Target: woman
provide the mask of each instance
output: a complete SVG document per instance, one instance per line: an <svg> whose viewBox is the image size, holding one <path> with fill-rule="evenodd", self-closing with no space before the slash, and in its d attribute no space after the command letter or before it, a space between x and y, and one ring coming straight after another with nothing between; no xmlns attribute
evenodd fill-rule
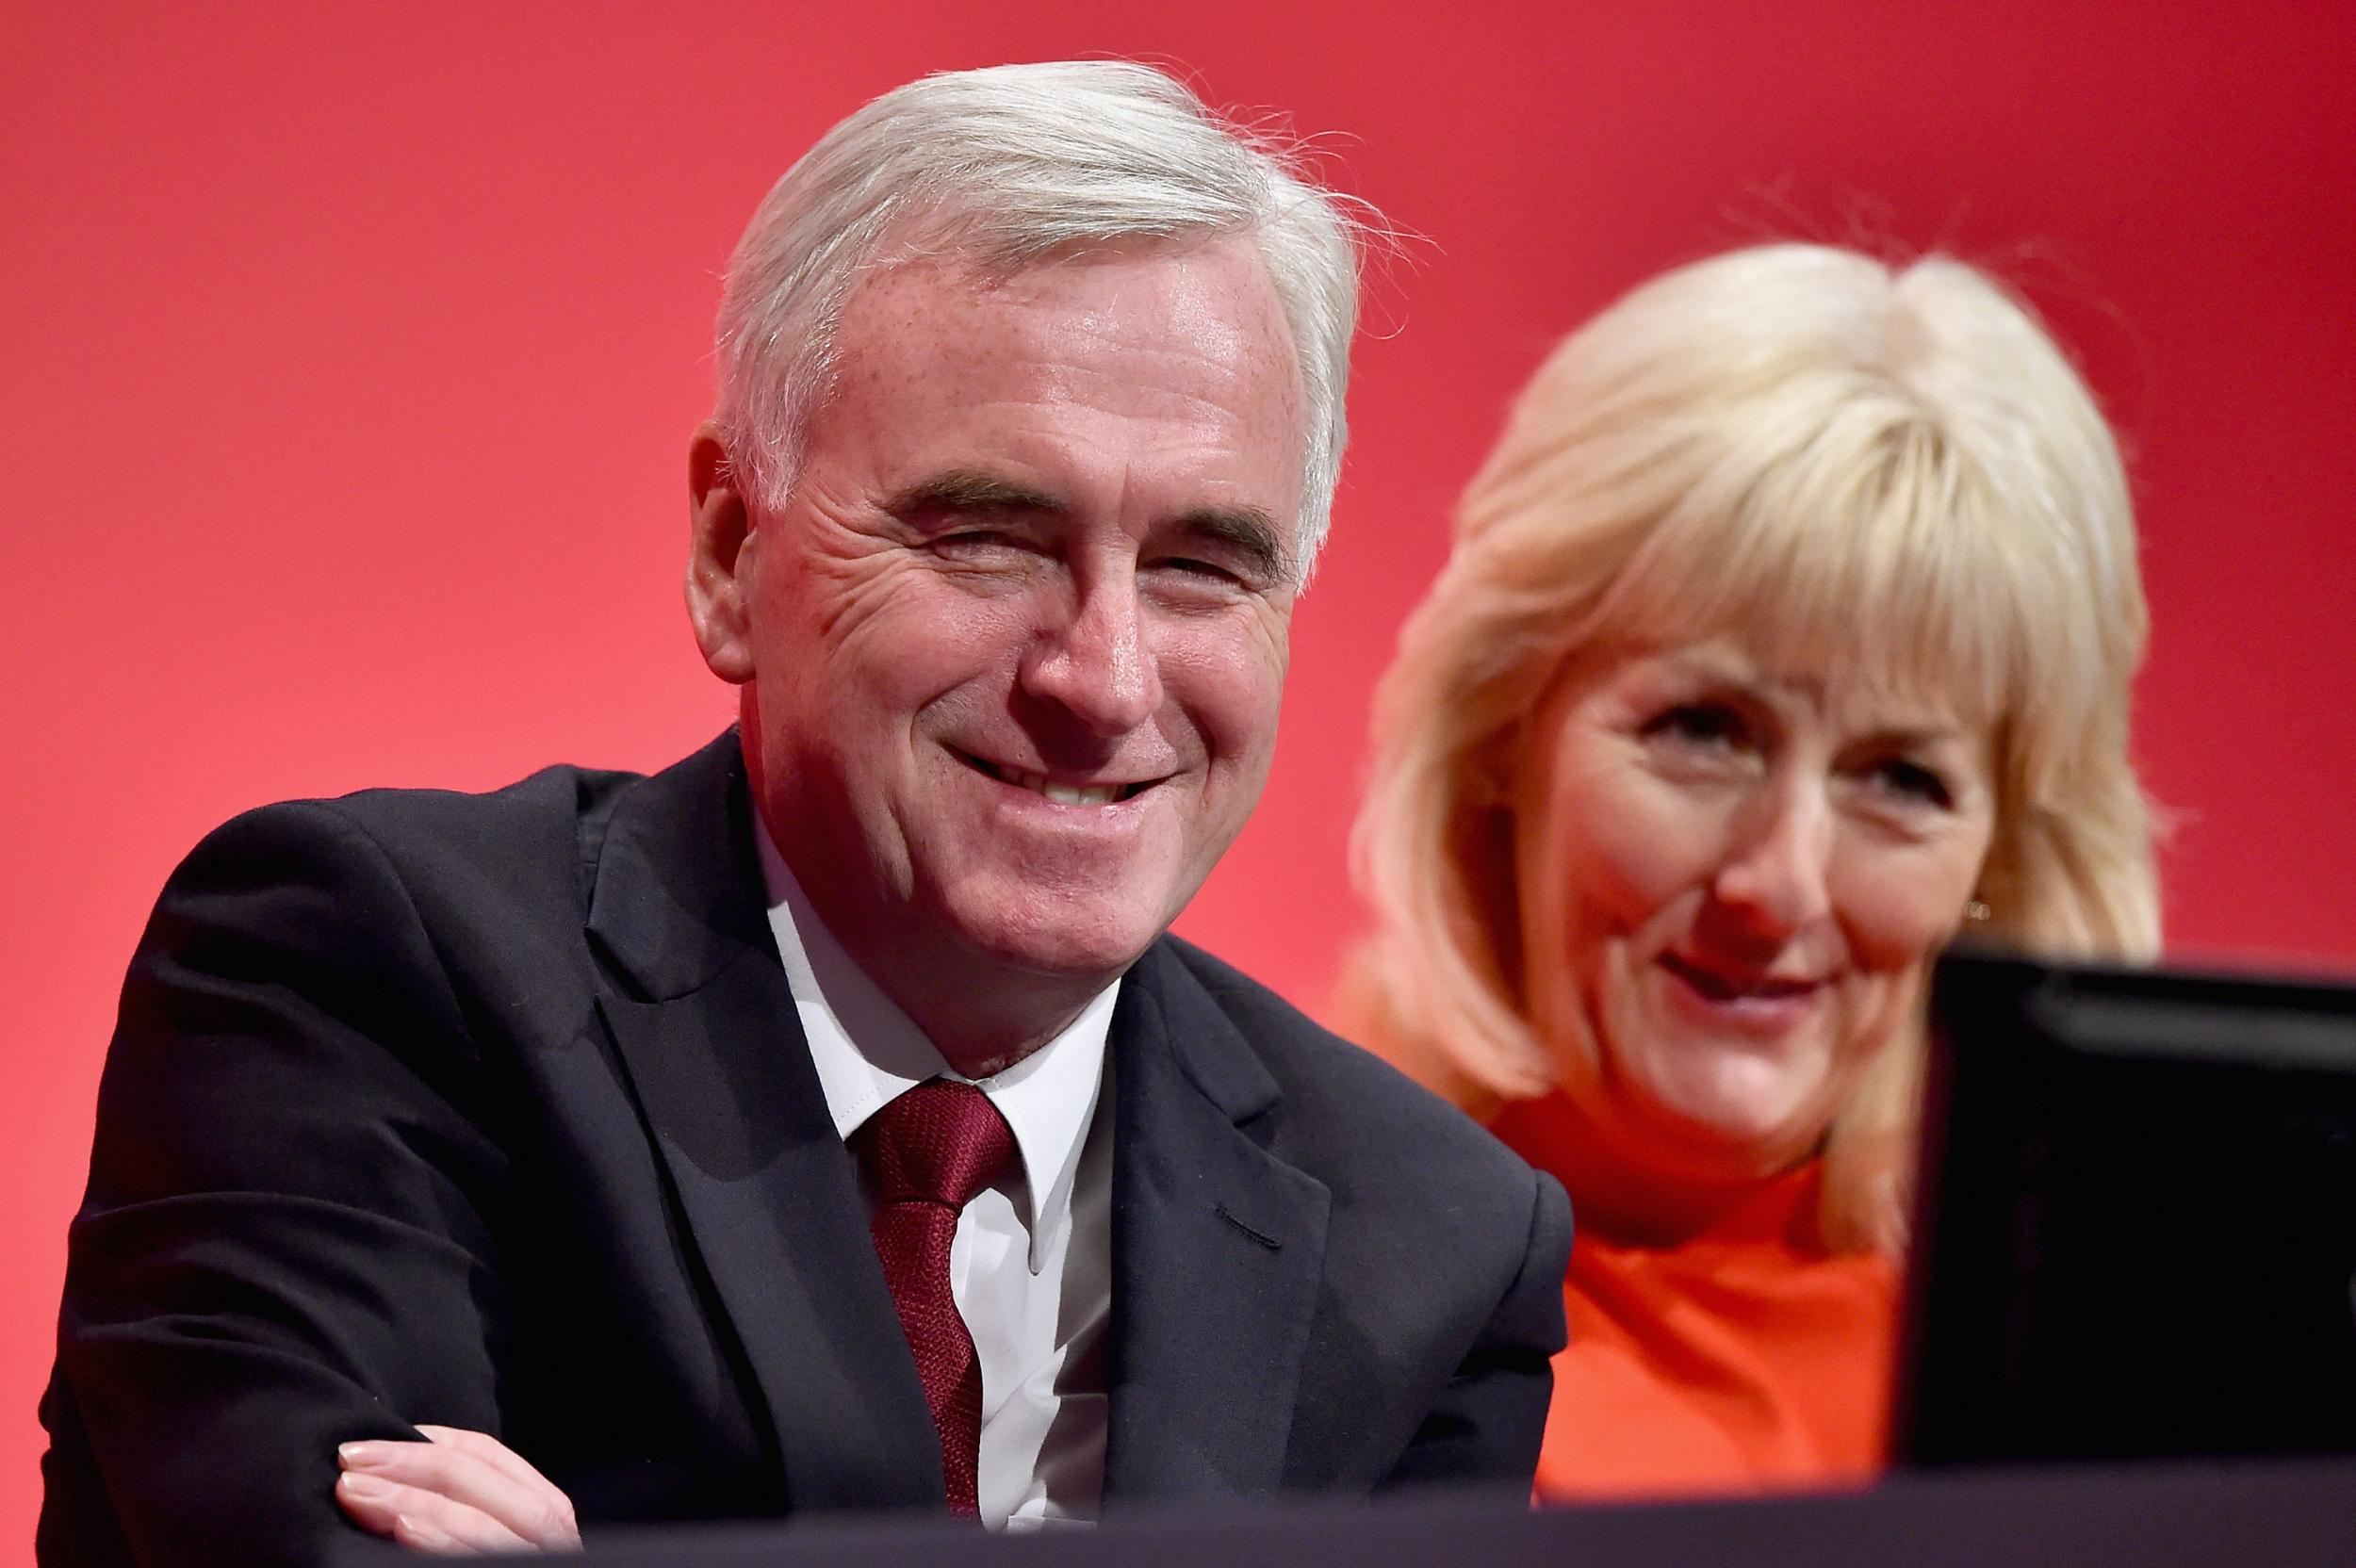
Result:
<svg viewBox="0 0 2356 1568"><path fill-rule="evenodd" d="M1382 927L1352 965L1346 1000L1359 1036L1467 1107L1569 1188L1580 1229L1564 1293L1571 1324L1539 1476L1542 1498L1855 1482L1881 1462L1930 962L1960 927L2044 952L2144 956L2158 943L2148 816L2127 759L2129 685L2146 637L2130 510L2116 448L2085 386L2023 309L1969 267L1934 257L1899 270L1836 248L1777 244L1677 270L1634 291L1563 343L1538 372L1463 503L1452 559L1408 627L1377 704L1375 776L1355 835L1356 867Z"/></svg>

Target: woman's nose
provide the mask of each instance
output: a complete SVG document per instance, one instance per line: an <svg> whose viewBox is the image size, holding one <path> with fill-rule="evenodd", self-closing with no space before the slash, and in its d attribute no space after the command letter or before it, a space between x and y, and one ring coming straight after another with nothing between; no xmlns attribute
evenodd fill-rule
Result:
<svg viewBox="0 0 2356 1568"><path fill-rule="evenodd" d="M1833 816L1825 790L1811 780L1773 787L1742 812L1727 854L1715 877L1712 890L1716 903L1749 935L1781 941L1829 913L1829 865L1833 845Z"/></svg>

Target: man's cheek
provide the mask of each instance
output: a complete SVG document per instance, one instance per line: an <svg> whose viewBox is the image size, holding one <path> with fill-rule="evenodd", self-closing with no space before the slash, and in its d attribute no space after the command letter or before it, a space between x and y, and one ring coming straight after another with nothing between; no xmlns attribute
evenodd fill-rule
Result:
<svg viewBox="0 0 2356 1568"><path fill-rule="evenodd" d="M1272 732L1281 708L1285 673L1286 644L1250 633L1184 640L1164 651L1162 662L1164 683L1186 707L1203 715L1203 727L1238 743L1246 736Z"/></svg>

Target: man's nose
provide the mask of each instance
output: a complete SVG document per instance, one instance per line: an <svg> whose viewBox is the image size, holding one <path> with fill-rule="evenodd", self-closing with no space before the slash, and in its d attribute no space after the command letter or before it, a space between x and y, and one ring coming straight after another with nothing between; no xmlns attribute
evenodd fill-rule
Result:
<svg viewBox="0 0 2356 1568"><path fill-rule="evenodd" d="M1829 874L1834 834L1833 814L1826 789L1817 780L1796 780L1769 786L1738 815L1732 842L1712 884L1715 901L1742 932L1761 939L1779 942L1825 916L1830 909Z"/></svg>
<svg viewBox="0 0 2356 1568"><path fill-rule="evenodd" d="M1146 722L1161 706L1162 693L1157 667L1150 647L1145 612L1133 573L1108 571L1080 584L1067 618L1042 631L1032 645L1022 672L1023 686L1033 695L1065 710L1094 733L1108 737L1122 735Z"/></svg>

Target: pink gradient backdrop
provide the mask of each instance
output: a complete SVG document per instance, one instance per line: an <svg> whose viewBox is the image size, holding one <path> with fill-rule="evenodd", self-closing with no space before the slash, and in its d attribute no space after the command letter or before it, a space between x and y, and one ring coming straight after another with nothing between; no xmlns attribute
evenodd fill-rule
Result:
<svg viewBox="0 0 2356 1568"><path fill-rule="evenodd" d="M1946 245L2007 268L2079 353L2132 450L2158 637L2141 693L2139 748L2151 788L2182 823L2165 866L2178 951L2356 968L2351 668L2346 456L2354 449L2356 8L2136 3L1583 7L1207 1L1161 16L1074 3L590 6L425 4L21 7L0 51L0 625L6 1056L9 1135L0 1152L0 1563L30 1554L39 1392L116 981L159 879L206 826L261 800L391 782L490 787L552 760L656 767L724 725L729 703L695 660L679 605L684 436L708 404L714 274L758 194L823 127L874 93L926 70L1093 52L1181 63L1219 103L1280 106L1328 141L1340 180L1422 237L1375 281L1334 547L1300 619L1286 734L1268 799L1183 927L1315 1008L1359 916L1342 877L1369 692L1404 613L1444 552L1444 516L1517 384L1553 337L1644 274L1723 245L1788 233Z"/></svg>

